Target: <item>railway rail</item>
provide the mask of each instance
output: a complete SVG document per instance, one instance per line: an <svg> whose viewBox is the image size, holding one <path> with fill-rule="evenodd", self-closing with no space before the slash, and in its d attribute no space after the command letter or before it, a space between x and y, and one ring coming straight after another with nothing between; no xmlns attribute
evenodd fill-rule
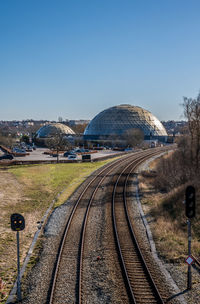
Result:
<svg viewBox="0 0 200 304"><path fill-rule="evenodd" d="M126 188L130 175L137 167L140 163L145 161L150 156L144 156L139 159L133 161L125 167L118 177L114 186L112 200L112 211L113 225L115 236L116 244L119 256L120 263L130 301L130 303L139 304L158 303L163 304L164 302L152 277L139 246L138 242L131 223L128 211L126 197ZM120 190L123 186L123 191Z"/></svg>
<svg viewBox="0 0 200 304"><path fill-rule="evenodd" d="M96 195L106 177L111 176L112 179L113 172L117 173L118 177L114 187L113 198L113 218L115 222L116 229L115 233L116 239L120 240L118 247L118 251L122 253L120 261L127 267L122 269L123 274L127 273L125 281L130 283L130 287L127 287L130 303L163 303L161 299L158 301L156 288L151 284L149 288L145 287L145 292L139 284L133 286L134 276L137 275L137 280L141 284L148 270L143 270L143 275L138 275L145 266L139 266L139 260L142 259L135 256L138 249L134 249L136 253L128 254L129 248L133 246L134 241L130 231L128 231L124 224L127 220L127 214L123 213L123 222L121 227L120 224L121 220L119 215L122 214L121 202L124 200L125 205L125 192L118 188L121 183L121 179L126 180L125 187L129 176L128 171L133 170L140 163L151 156L162 152L165 149L155 149L155 153L151 150L140 153L135 153L114 161L102 169L89 181L76 202L67 221L59 248L51 282L47 303L51 304L56 303L62 304L63 303L87 303L84 299L84 288L83 273L84 245L87 225L90 209L94 201ZM129 245L122 243L125 228L126 230L125 234L129 232ZM146 302L138 302L139 295L130 296L136 292L140 293ZM133 266L132 261L135 260L134 268L138 267L134 275L131 269ZM151 302L146 301L147 297L153 301ZM120 198L116 200L116 192ZM64 268L68 267L67 273ZM149 282L149 278L144 280ZM124 178L127 174L127 179Z"/></svg>

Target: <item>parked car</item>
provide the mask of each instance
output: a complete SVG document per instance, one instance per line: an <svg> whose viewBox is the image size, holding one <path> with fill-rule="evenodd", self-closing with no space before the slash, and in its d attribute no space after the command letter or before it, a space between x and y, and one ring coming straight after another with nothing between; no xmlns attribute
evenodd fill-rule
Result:
<svg viewBox="0 0 200 304"><path fill-rule="evenodd" d="M51 156L54 157L58 157L58 154L56 153L52 153Z"/></svg>
<svg viewBox="0 0 200 304"><path fill-rule="evenodd" d="M81 148L76 148L74 151L78 153L90 152L89 151L89 149Z"/></svg>
<svg viewBox="0 0 200 304"><path fill-rule="evenodd" d="M63 155L64 157L68 157L70 155L75 155L77 154L72 151L66 151Z"/></svg>
<svg viewBox="0 0 200 304"><path fill-rule="evenodd" d="M28 152L32 152L33 150L32 151L32 146L28 145L27 144L26 151Z"/></svg>
<svg viewBox="0 0 200 304"><path fill-rule="evenodd" d="M82 150L78 148L74 150L75 152L80 153L82 152Z"/></svg>
<svg viewBox="0 0 200 304"><path fill-rule="evenodd" d="M10 154L5 154L1 156L0 155L0 160L7 159L12 160L14 157Z"/></svg>
<svg viewBox="0 0 200 304"><path fill-rule="evenodd" d="M68 159L70 160L77 159L77 155L75 154L73 155L68 155Z"/></svg>
<svg viewBox="0 0 200 304"><path fill-rule="evenodd" d="M17 147L14 147L12 150L13 152L18 153L26 153L26 150L25 149L21 149Z"/></svg>

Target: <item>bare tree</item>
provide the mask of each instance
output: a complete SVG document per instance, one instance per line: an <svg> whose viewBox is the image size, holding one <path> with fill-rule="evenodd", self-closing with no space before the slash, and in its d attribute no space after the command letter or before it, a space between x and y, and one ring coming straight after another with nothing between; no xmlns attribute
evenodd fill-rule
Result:
<svg viewBox="0 0 200 304"><path fill-rule="evenodd" d="M88 124L86 123L84 124L79 124L75 125L72 127L71 127L76 134L80 134L79 135L84 133L84 131Z"/></svg>
<svg viewBox="0 0 200 304"><path fill-rule="evenodd" d="M184 97L184 101L182 105L184 110L184 114L187 120L187 129L185 128L182 136L177 139L177 145L178 149L174 153L170 155L166 158L162 158L157 167L157 176L155 179L155 186L161 189L165 189L168 191L172 190L177 187L187 184L189 182L195 183L199 186L199 179L200 171L199 173L200 163L200 93L196 99L188 98Z"/></svg>
<svg viewBox="0 0 200 304"><path fill-rule="evenodd" d="M5 134L0 133L0 145L7 146L5 147L12 148L15 143L16 143L16 139L14 135L8 134L7 135Z"/></svg>
<svg viewBox="0 0 200 304"><path fill-rule="evenodd" d="M190 138L190 149L191 161L195 168L195 171L198 171L199 167L200 155L200 95L199 93L196 99L195 99L184 97L183 108L184 106L184 114L186 118L188 121L188 127Z"/></svg>
<svg viewBox="0 0 200 304"><path fill-rule="evenodd" d="M144 139L144 134L141 129L135 128L131 128L133 129L129 129L125 132L124 136L123 136L126 141L127 146L132 147L136 146L137 145L141 144Z"/></svg>
<svg viewBox="0 0 200 304"><path fill-rule="evenodd" d="M69 141L67 139L66 135L59 131L55 133L50 137L46 139L45 140L45 144L48 148L56 150L57 158L57 164L59 161L59 152L69 148L71 145Z"/></svg>

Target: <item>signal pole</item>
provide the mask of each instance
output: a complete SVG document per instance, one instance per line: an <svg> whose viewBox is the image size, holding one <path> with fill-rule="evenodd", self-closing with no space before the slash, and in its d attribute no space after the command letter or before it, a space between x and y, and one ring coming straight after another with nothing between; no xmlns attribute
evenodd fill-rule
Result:
<svg viewBox="0 0 200 304"><path fill-rule="evenodd" d="M190 219L187 220L188 226L188 256L191 256L191 223ZM188 276L187 285L187 289L192 289L192 276L191 265L188 265Z"/></svg>
<svg viewBox="0 0 200 304"><path fill-rule="evenodd" d="M17 231L17 297L20 302L22 298L21 297L21 290L20 275L20 257L19 242L19 231Z"/></svg>
<svg viewBox="0 0 200 304"><path fill-rule="evenodd" d="M19 231L20 231L24 230L25 226L25 221L24 217L20 214L19 214L16 213L11 215L11 228L12 230L18 232L16 233L17 241L17 297L18 301L21 301L22 297L21 296L21 290L20 273L20 256L19 239Z"/></svg>

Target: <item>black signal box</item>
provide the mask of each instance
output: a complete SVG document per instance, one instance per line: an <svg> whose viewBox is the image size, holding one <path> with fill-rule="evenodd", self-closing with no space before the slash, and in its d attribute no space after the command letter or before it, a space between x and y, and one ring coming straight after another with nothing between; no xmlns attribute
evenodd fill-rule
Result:
<svg viewBox="0 0 200 304"><path fill-rule="evenodd" d="M185 203L186 207L185 211L186 213L186 217L191 218L195 217L196 210L195 205L195 199L196 201L195 194L195 188L193 186L189 186L186 188L185 195Z"/></svg>
<svg viewBox="0 0 200 304"><path fill-rule="evenodd" d="M25 226L25 221L24 217L20 214L14 213L16 214L12 214L11 217L11 229L14 231L19 231L24 230Z"/></svg>
<svg viewBox="0 0 200 304"><path fill-rule="evenodd" d="M82 157L82 161L85 162L91 162L91 154L83 154Z"/></svg>

